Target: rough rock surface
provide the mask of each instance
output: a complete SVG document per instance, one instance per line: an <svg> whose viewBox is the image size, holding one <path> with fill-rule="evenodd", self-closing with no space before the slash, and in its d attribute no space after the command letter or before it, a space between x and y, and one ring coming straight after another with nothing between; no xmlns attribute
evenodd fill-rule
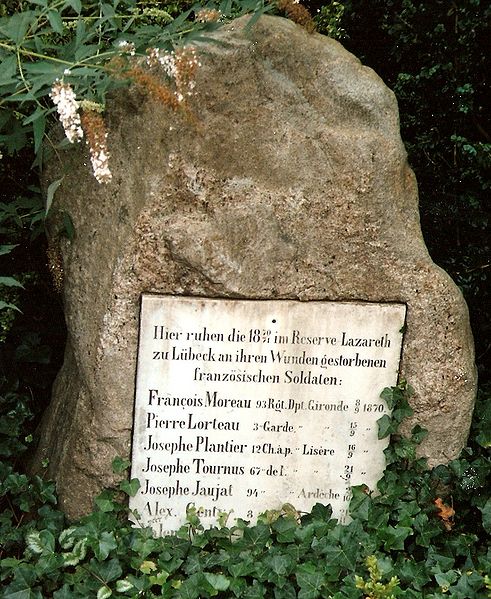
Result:
<svg viewBox="0 0 491 599"><path fill-rule="evenodd" d="M109 107L109 139L113 181L104 187L94 180L83 148L65 154L47 169L46 181L65 175L53 209L52 230L63 210L70 213L77 233L73 242L61 242L65 279L64 300L68 334L65 362L55 384L52 403L43 421L35 465L50 457L49 475L56 478L63 508L72 518L90 510L95 493L111 482L111 459L130 452L140 293L145 292L237 298L288 298L304 300L353 300L406 302L408 313L401 374L415 387L414 420L431 431L421 451L435 464L454 458L466 441L476 388L473 346L466 305L456 285L430 259L420 231L416 182L401 141L395 96L373 71L363 66L338 43L279 18L263 17L251 31L243 31L244 21L235 22L214 35L224 43L201 46L195 98L190 103L195 118L179 115L133 91L120 92Z"/></svg>

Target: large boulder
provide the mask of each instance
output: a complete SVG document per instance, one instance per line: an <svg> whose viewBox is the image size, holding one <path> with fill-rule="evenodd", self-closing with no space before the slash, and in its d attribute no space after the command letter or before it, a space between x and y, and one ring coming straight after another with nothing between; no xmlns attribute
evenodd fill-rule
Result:
<svg viewBox="0 0 491 599"><path fill-rule="evenodd" d="M95 493L112 482L111 461L116 455L130 455L140 295L144 292L207 297L361 301L406 303L408 308L400 374L416 389L412 402L415 414L408 427L417 422L430 431L421 451L433 466L456 457L467 439L476 388L473 343L465 300L449 276L431 261L420 231L417 188L400 136L396 99L380 78L335 41L306 31L284 18L262 17L249 31L242 18L213 34L218 42L197 46L201 64L196 77L196 96L189 101L190 112L176 112L135 90L120 91L107 108L113 182L100 186L92 176L83 147L63 154L61 162L53 160L46 171L47 182L65 175L52 210L51 228L54 232L63 211L70 213L76 233L73 241L60 240L64 274L63 294L68 334L65 361L54 386L52 402L42 424L35 464L49 457L48 474L56 479L63 509L72 518L90 510Z"/></svg>

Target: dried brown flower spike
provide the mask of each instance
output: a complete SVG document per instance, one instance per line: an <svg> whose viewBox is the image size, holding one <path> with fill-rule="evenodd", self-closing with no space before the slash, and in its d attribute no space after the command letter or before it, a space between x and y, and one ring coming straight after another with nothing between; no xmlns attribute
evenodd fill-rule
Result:
<svg viewBox="0 0 491 599"><path fill-rule="evenodd" d="M316 26L309 11L297 1L293 0L278 0L277 5L279 10L285 13L289 19L305 28L310 33L316 32Z"/></svg>
<svg viewBox="0 0 491 599"><path fill-rule="evenodd" d="M202 8L204 9L199 10L196 14L195 20L202 23L209 22L216 22L220 20L221 14L219 10Z"/></svg>
<svg viewBox="0 0 491 599"><path fill-rule="evenodd" d="M109 167L109 153L107 147L107 133L105 123L101 114L94 110L83 110L81 117L82 126L89 148L90 156L94 175L99 183L108 183L112 178L112 174Z"/></svg>

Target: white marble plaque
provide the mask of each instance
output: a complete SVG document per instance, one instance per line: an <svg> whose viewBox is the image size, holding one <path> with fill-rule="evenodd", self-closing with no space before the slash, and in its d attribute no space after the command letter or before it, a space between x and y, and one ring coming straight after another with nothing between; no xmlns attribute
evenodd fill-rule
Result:
<svg viewBox="0 0 491 599"><path fill-rule="evenodd" d="M138 525L151 526L157 535L171 534L185 522L186 506L194 504L204 525L215 524L219 512L231 512L230 519L239 517L253 522L260 513L290 503L299 511L308 511L315 503L332 504L335 517L345 521L351 486L364 483L373 488L383 472L386 441L378 441L376 421L389 410L379 396L382 389L397 382L406 307L401 304L237 300L148 295L142 297L136 389L132 462L132 476L140 480L141 488L129 505L139 513Z"/></svg>

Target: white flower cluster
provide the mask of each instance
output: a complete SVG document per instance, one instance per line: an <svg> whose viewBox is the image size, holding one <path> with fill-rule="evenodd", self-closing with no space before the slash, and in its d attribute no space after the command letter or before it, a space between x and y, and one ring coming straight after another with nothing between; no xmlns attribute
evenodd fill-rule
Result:
<svg viewBox="0 0 491 599"><path fill-rule="evenodd" d="M162 66L166 74L170 78L175 78L177 74L177 70L176 65L175 56L173 52L170 53L161 49L155 48L149 48L147 51L147 65L150 67L154 67L158 65Z"/></svg>
<svg viewBox="0 0 491 599"><path fill-rule="evenodd" d="M121 40L116 43L117 48L123 53L129 54L130 56L134 56L136 51L135 44L132 42L128 42L125 40Z"/></svg>
<svg viewBox="0 0 491 599"><path fill-rule="evenodd" d="M94 147L90 146L90 157L94 176L99 183L109 183L112 179L112 174L109 167L109 159L110 157L108 151L106 142L107 134L106 132L104 140L100 140Z"/></svg>
<svg viewBox="0 0 491 599"><path fill-rule="evenodd" d="M178 73L177 70L176 62L174 53L163 53L160 58L159 61L163 68L166 74L170 78L176 78Z"/></svg>
<svg viewBox="0 0 491 599"><path fill-rule="evenodd" d="M78 112L79 106L74 92L70 85L57 79L51 88L50 97L57 108L58 115L64 129L66 136L71 143L81 140L83 137L83 131L81 125L80 116Z"/></svg>
<svg viewBox="0 0 491 599"><path fill-rule="evenodd" d="M176 88L175 96L179 102L182 102L186 96L191 96L195 87L194 74L196 69L202 65L198 60L194 47L185 47L175 52L170 52L156 48L149 48L147 51L147 65L150 67L161 66L169 79L174 80Z"/></svg>

